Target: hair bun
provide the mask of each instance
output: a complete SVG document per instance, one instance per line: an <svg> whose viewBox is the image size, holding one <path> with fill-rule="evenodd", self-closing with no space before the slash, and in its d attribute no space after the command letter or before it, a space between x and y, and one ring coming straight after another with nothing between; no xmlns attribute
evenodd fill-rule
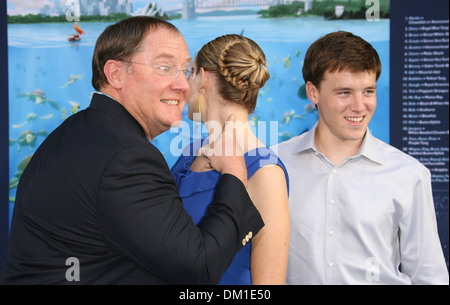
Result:
<svg viewBox="0 0 450 305"><path fill-rule="evenodd" d="M203 46L198 53L196 59L198 67L202 67L206 70L214 73L218 93L224 101L240 104L247 108L249 113L253 112L256 106L258 95L258 89L263 87L270 76L265 64L266 60L263 52L256 42L243 36L235 34L228 34L216 38Z"/></svg>
<svg viewBox="0 0 450 305"><path fill-rule="evenodd" d="M246 91L252 89L257 89L262 88L270 76L268 71L265 65L266 61L264 55L260 50L256 43L249 39L244 40L240 39L238 35L229 35L234 37L223 49L219 58L219 72L233 87L241 91Z"/></svg>

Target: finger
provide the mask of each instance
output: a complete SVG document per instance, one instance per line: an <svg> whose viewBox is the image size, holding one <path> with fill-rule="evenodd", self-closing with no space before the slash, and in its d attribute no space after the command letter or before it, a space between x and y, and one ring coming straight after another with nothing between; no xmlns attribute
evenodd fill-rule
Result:
<svg viewBox="0 0 450 305"><path fill-rule="evenodd" d="M197 156L202 157L206 156L205 155L205 151L206 153L207 147L205 146L203 146L199 148Z"/></svg>
<svg viewBox="0 0 450 305"><path fill-rule="evenodd" d="M201 146L197 151L197 154L195 156L201 157L203 155L203 151Z"/></svg>
<svg viewBox="0 0 450 305"><path fill-rule="evenodd" d="M208 138L208 145L212 150L215 146L215 142L220 138L221 134L221 132L216 132L215 128L211 128L210 130L210 134Z"/></svg>
<svg viewBox="0 0 450 305"><path fill-rule="evenodd" d="M201 147L198 152L198 156L201 157L205 157L206 149L205 147Z"/></svg>

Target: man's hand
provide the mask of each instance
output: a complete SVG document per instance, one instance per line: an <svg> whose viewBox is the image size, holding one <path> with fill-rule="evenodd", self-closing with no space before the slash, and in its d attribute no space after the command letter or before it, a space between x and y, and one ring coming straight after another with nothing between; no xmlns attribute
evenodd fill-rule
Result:
<svg viewBox="0 0 450 305"><path fill-rule="evenodd" d="M210 139L209 145L203 146L200 150L201 155L207 158L212 168L223 174L232 174L242 181L245 186L247 186L247 173L245 161L243 154L242 141L244 140L236 138L245 134L242 132L243 124L240 122L236 122L236 115L231 115L227 120L222 131L211 133L213 134L217 133L219 135L214 139Z"/></svg>

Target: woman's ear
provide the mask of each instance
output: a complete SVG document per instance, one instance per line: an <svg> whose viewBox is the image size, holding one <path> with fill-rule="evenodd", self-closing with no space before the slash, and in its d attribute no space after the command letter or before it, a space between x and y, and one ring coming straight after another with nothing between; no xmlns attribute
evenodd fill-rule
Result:
<svg viewBox="0 0 450 305"><path fill-rule="evenodd" d="M198 76L200 81L199 86L200 89L208 88L209 80L209 73L206 72L202 66L199 70Z"/></svg>
<svg viewBox="0 0 450 305"><path fill-rule="evenodd" d="M317 105L319 102L318 95L319 91L317 87L310 81L309 80L306 84L306 92L308 99L312 102Z"/></svg>
<svg viewBox="0 0 450 305"><path fill-rule="evenodd" d="M121 61L114 60L110 59L105 64L104 69L104 73L106 77L108 84L114 88L122 88L123 84L122 73L125 64Z"/></svg>

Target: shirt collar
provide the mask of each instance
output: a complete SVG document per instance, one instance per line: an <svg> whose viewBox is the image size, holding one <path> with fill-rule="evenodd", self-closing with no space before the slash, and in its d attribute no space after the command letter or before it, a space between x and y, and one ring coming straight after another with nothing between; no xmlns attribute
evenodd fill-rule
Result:
<svg viewBox="0 0 450 305"><path fill-rule="evenodd" d="M383 164L384 160L382 152L378 144L378 140L373 136L368 128L363 142L361 146L360 150L357 156L362 155L376 163Z"/></svg>
<svg viewBox="0 0 450 305"><path fill-rule="evenodd" d="M308 132L303 133L300 137L298 144L294 150L294 153L300 153L309 150L317 151L315 144L315 134L318 124L318 122L316 122L312 129Z"/></svg>
<svg viewBox="0 0 450 305"><path fill-rule="evenodd" d="M384 162L381 151L377 143L378 140L372 135L368 128L360 149L358 153L354 156L349 158L355 158L363 156L372 161L381 164L385 163ZM318 122L317 122L310 131L303 134L294 150L294 153L300 153L309 150L316 152L318 152L315 145L315 134L318 126Z"/></svg>

